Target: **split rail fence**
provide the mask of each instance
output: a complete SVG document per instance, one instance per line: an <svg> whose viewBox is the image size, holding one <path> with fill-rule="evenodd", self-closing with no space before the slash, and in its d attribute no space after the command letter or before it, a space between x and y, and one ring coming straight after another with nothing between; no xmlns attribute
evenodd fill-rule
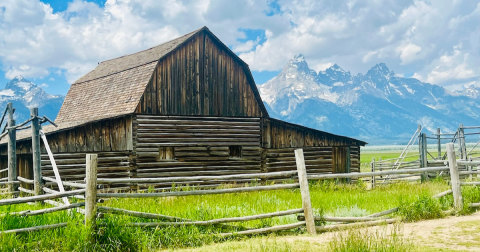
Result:
<svg viewBox="0 0 480 252"><path fill-rule="evenodd" d="M40 210L19 212L10 214L27 216L44 214L76 208L85 215L85 227L94 231L97 225L97 218L101 218L105 214L117 214L158 220L158 222L139 222L126 224L130 227L150 227L195 225L199 226L212 225L218 225L230 227L227 223L248 221L296 214L298 222L284 225L226 233L219 233L218 236L247 235L293 229L304 226L310 234L348 227L377 225L399 221L395 218L384 217L398 210L397 208L390 209L364 217L342 217L314 216L308 185L308 180L355 179L376 176L421 174L428 172L442 172L450 174L452 189L438 194L433 197L441 197L453 193L455 209L461 209L463 205L460 186L465 185L480 185L480 182L461 182L460 175L468 175L479 174L479 171L459 171L459 166L480 166L480 161L456 160L453 143L447 145L448 165L410 169L390 170L374 172L314 175L306 175L305 163L302 149L294 150L297 164L297 171L263 173L216 176L199 176L172 178L145 178L115 179L97 178L97 154L87 154L85 184L61 181L61 185L77 189L69 191L61 192L43 187L46 194L32 196L0 200L0 206L40 201L54 204L54 207ZM294 189L299 188L302 201L302 208L292 209L276 212L248 216L217 219L202 221L193 220L172 216L101 206L104 198L112 198L179 197L193 195L201 195L276 190ZM145 193L116 193L102 192L103 185L119 183L124 184L169 182L210 181L229 179L248 179L254 181L260 179L267 179L294 176L298 179L298 183L271 185L263 185L239 188ZM55 223L57 224L3 231L1 233L14 233L64 227L67 223ZM70 204L53 201L65 197L75 197L84 202ZM340 224L320 226L315 226L315 222L320 220L331 222L339 222ZM55 182L53 178L41 178L47 182ZM480 203L473 203L469 207L479 207ZM35 193L31 191L25 193Z"/></svg>
<svg viewBox="0 0 480 252"><path fill-rule="evenodd" d="M461 123L455 133L442 133L440 128L437 128L437 132L431 136L427 136L427 133L421 131L424 129L419 125L417 129L408 143L403 150L398 158L384 159L372 159L370 166L372 172L379 171L408 169L412 169L426 167L433 167L447 163L447 157L446 144L451 143L456 145L456 158L462 160L480 160L480 151L477 150L480 145L480 140L471 148L467 148L467 143L468 137L479 135L480 126L465 126ZM373 188L375 185L388 183L396 181L425 181L432 177L440 176L445 174L444 172L432 173L425 172L421 174L407 175L402 174L400 175L375 176L364 180L370 182ZM460 170L465 171L476 170L476 166L464 165L460 165ZM436 146L435 151L427 148L428 144ZM418 152L411 152L416 143L418 146Z"/></svg>

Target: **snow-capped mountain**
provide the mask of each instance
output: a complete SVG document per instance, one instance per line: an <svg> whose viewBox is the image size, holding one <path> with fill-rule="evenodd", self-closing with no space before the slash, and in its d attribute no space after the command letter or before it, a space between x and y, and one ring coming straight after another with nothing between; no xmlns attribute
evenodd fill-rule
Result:
<svg viewBox="0 0 480 252"><path fill-rule="evenodd" d="M469 85L471 86L465 86L463 90L455 92L458 94L465 96L467 96L474 99L480 98L480 88L473 85Z"/></svg>
<svg viewBox="0 0 480 252"><path fill-rule="evenodd" d="M37 107L39 108L39 115L41 116L45 115L54 121L59 111L65 97L61 95L51 95L46 93L43 89L32 82L26 79L21 76L17 76L6 84L5 88L0 90L0 109L2 114L8 102L12 102L15 109L14 116L18 124L30 118L30 108Z"/></svg>
<svg viewBox="0 0 480 252"><path fill-rule="evenodd" d="M433 132L439 127L445 132L451 132L456 130L460 123L467 125L478 125L480 121L480 97L477 101L480 90L473 87L460 94L451 92L439 86L421 82L413 78L399 77L383 63L377 64L366 73L353 76L336 64L325 70L317 73L309 68L307 63L302 55L298 55L291 59L278 75L266 83L257 86L271 116L310 127L342 135L359 138L373 144L406 144L419 124Z"/></svg>

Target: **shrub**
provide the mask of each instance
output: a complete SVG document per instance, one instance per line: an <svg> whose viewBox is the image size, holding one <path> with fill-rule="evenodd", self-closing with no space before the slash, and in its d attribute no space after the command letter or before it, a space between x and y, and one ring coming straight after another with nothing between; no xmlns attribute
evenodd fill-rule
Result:
<svg viewBox="0 0 480 252"><path fill-rule="evenodd" d="M420 195L414 202L410 203L405 203L401 201L398 212L406 221L415 221L423 219L428 219L439 218L443 217L442 206L437 198L435 199L427 195Z"/></svg>

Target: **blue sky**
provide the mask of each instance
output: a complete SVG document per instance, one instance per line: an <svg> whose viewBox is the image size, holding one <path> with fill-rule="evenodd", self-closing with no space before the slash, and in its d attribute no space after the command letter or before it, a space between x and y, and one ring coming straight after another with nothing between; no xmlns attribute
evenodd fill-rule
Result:
<svg viewBox="0 0 480 252"><path fill-rule="evenodd" d="M380 1L374 0L355 1L299 0L294 2L286 0L231 1L219 0L111 0L105 1L15 0L0 1L0 88L10 79L19 74L33 81L52 94L66 94L71 83L95 67L98 62L134 52L157 45L206 25L214 33L249 65L258 85L278 74L284 65L296 54L303 54L313 71L321 71L336 63L353 74L364 73L374 65L383 62L398 75L417 78L422 81L441 85L451 90L460 89L466 85L480 85L480 3L466 0L451 1L395 0Z"/></svg>

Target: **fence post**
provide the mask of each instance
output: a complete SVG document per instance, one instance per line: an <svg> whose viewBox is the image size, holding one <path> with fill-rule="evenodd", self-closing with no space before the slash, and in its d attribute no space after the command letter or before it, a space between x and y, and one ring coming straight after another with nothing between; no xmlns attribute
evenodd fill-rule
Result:
<svg viewBox="0 0 480 252"><path fill-rule="evenodd" d="M438 160L441 160L442 155L441 146L441 132L440 128L437 128L437 148Z"/></svg>
<svg viewBox="0 0 480 252"><path fill-rule="evenodd" d="M36 196L42 194L42 178L41 180L42 174L41 165L40 142L40 132L39 134L40 126L38 116L38 108L31 108L30 113L32 120L31 124L32 134L32 147L33 161L34 183L34 191Z"/></svg>
<svg viewBox="0 0 480 252"><path fill-rule="evenodd" d="M461 192L460 178L459 177L458 167L456 163L456 159L454 147L453 143L448 143L446 146L448 160L451 178L451 184L453 193L454 201L454 207L458 210L462 209L463 207L463 202Z"/></svg>
<svg viewBox="0 0 480 252"><path fill-rule="evenodd" d="M15 127L15 121L13 118L13 111L14 113L13 105L10 101L7 105L8 117L7 125L8 131L8 182L12 182L17 180L17 174L16 153L16 129L11 127ZM18 186L17 184L12 183L8 185L10 193L16 191Z"/></svg>
<svg viewBox="0 0 480 252"><path fill-rule="evenodd" d="M96 228L97 203L97 154L86 154L86 181L85 204L85 225L87 229L91 236L92 242L94 239L94 232Z"/></svg>
<svg viewBox="0 0 480 252"><path fill-rule="evenodd" d="M459 142L460 154L460 159L465 160L466 160L466 144L464 132L464 128L463 124L460 124L458 131Z"/></svg>
<svg viewBox="0 0 480 252"><path fill-rule="evenodd" d="M295 149L295 155L297 167L299 181L302 200L302 204L304 212L307 230L311 234L316 234L315 224L312 206L311 205L311 201L307 177L305 162L303 153L303 149Z"/></svg>
<svg viewBox="0 0 480 252"><path fill-rule="evenodd" d="M473 171L473 165L469 165L471 166L467 166L467 171L471 171L469 172ZM473 175L471 172L469 175L469 179L471 180L473 179ZM471 161L473 160L472 156L468 156L468 160Z"/></svg>
<svg viewBox="0 0 480 252"><path fill-rule="evenodd" d="M372 158L371 165L371 172L375 172L375 158ZM372 189L375 188L375 175L373 175L371 179L371 187Z"/></svg>
<svg viewBox="0 0 480 252"><path fill-rule="evenodd" d="M419 146L420 148L420 164L421 168L425 168L428 167L427 152L427 142L426 133L421 133L420 136ZM421 174L421 181L424 182L428 180L428 174L429 173L425 172Z"/></svg>

